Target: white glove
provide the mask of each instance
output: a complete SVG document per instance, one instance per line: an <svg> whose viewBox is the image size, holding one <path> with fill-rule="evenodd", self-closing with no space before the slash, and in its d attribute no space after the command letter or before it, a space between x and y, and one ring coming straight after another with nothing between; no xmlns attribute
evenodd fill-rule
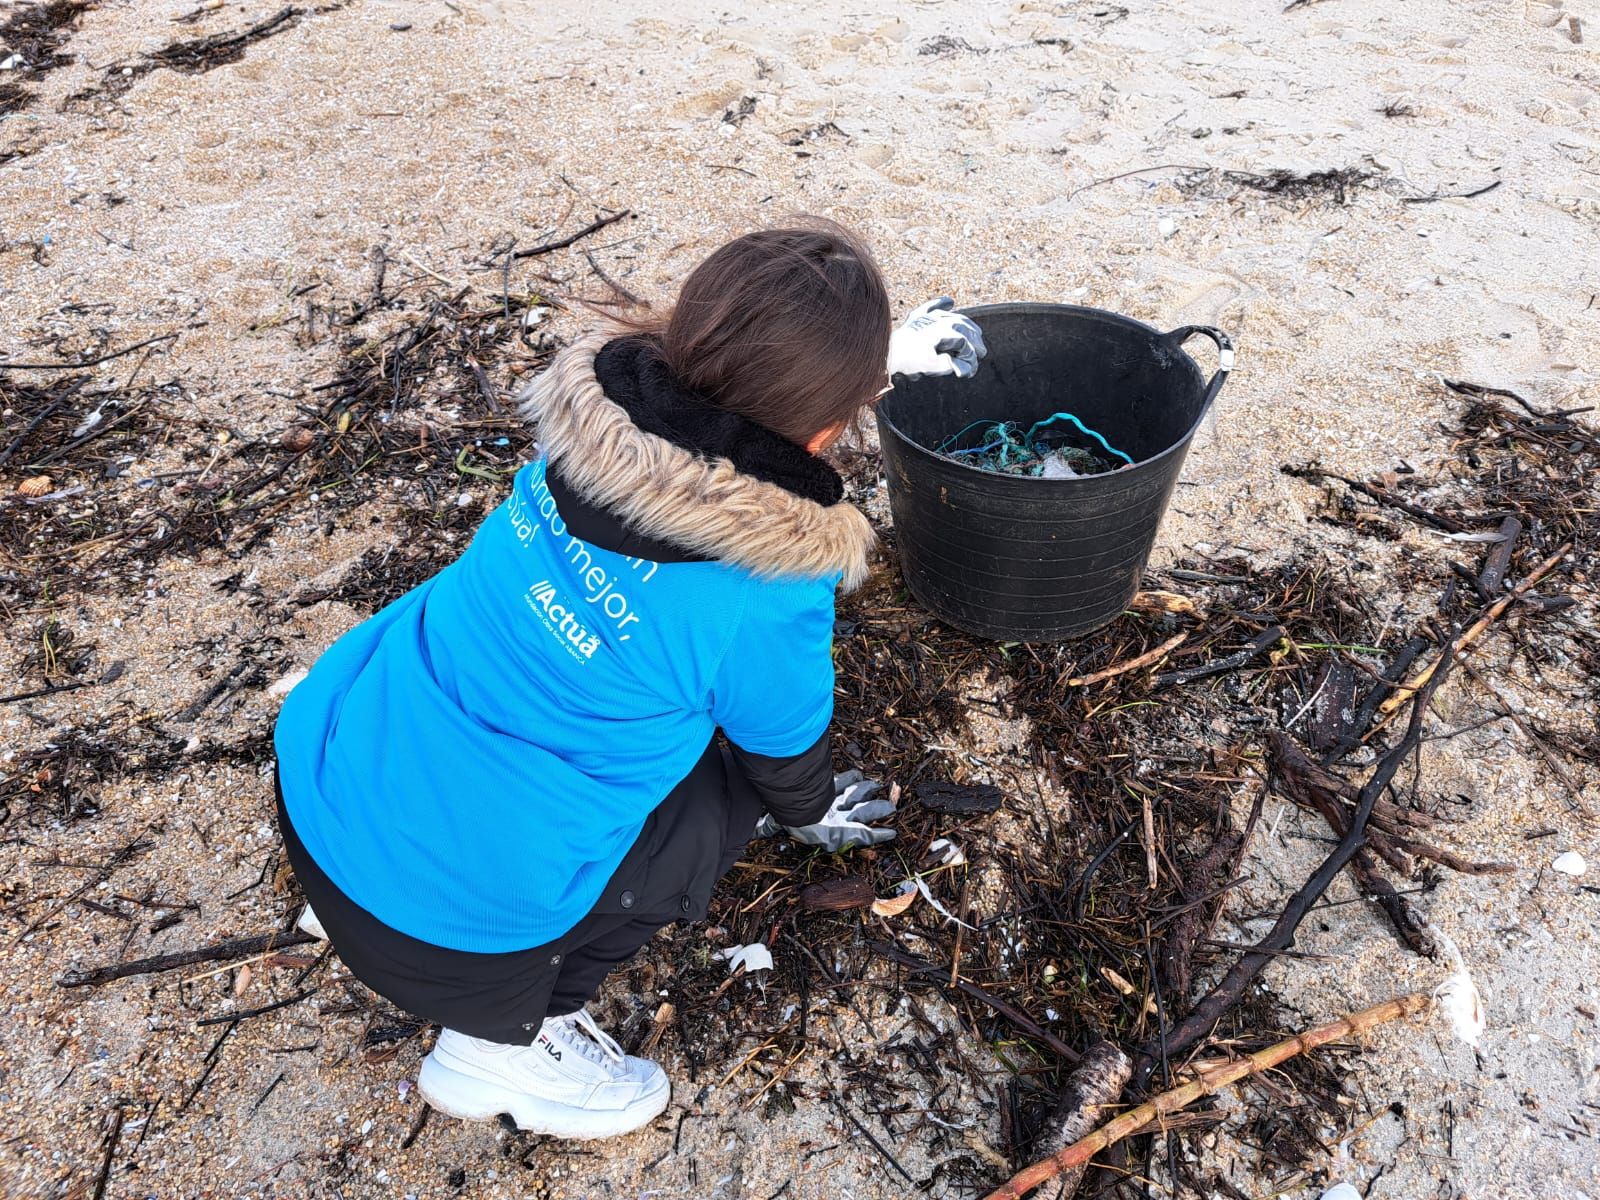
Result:
<svg viewBox="0 0 1600 1200"><path fill-rule="evenodd" d="M889 350L888 371L891 376L954 375L960 378L969 378L977 371L978 361L988 353L980 329L969 317L953 311L954 301L949 297L942 297L926 303L913 310L904 323L892 333Z"/></svg>
<svg viewBox="0 0 1600 1200"><path fill-rule="evenodd" d="M823 847L830 852L837 853L852 847L876 845L895 838L896 830L873 827L867 823L893 815L896 806L889 799L872 799L881 789L881 784L865 779L859 771L853 770L834 777L835 800L820 821L810 825L795 827L780 826L769 814L763 816L756 829L756 837L771 836L782 828L799 843Z"/></svg>

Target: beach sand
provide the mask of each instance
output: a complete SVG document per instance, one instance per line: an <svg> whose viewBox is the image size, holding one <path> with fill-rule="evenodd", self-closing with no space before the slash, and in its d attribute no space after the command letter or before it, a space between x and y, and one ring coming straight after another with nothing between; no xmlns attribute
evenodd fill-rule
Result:
<svg viewBox="0 0 1600 1200"><path fill-rule="evenodd" d="M1172 3L770 4L539 5L529 0L368 0L303 9L215 70L144 69L169 42L244 29L274 16L277 4L109 0L85 11L61 48L73 60L26 84L37 99L0 120L0 350L14 361L59 361L175 332L177 338L95 368L95 384L165 380L191 448L277 431L332 373L341 338L374 336L396 317L379 312L354 330L307 326L305 300L364 297L379 244L390 274L496 305L504 287L570 301L543 328L572 338L594 319L569 299L611 297L595 266L632 293L665 299L696 260L727 237L796 212L820 212L862 229L878 252L901 313L925 299L1066 301L1112 309L1163 327L1214 323L1234 336L1238 366L1190 457L1154 562L1198 553L1271 562L1312 544L1366 563L1361 586L1412 621L1426 608L1388 580L1404 555L1441 552L1426 530L1380 551L1312 522L1318 491L1277 468L1308 459L1361 478L1406 464L1429 476L1451 455L1439 428L1461 410L1439 375L1509 388L1549 408L1596 403L1600 320L1600 12L1590 3ZM110 1119L122 1120L106 1196L891 1197L910 1184L828 1104L763 1118L752 1073L697 1094L669 1040L665 1060L680 1080L674 1109L648 1130L610 1145L562 1148L435 1116L411 1144L419 1038L385 1061L363 1060L360 1016L321 1019L293 1007L246 1022L224 1043L194 1020L228 1009L238 971L182 985L170 974L63 992L53 982L64 969L283 927L293 912L262 874L274 851L270 777L256 760L194 758L93 791L94 820L0 826L6 1032L0 1043L0 1190L9 1197L94 1196ZM1416 903L1459 942L1488 999L1489 1029L1477 1058L1436 1024L1387 1029L1351 1067L1355 1138L1329 1147L1317 1170L1399 1200L1600 1197L1597 882L1548 869L1568 849L1600 865L1600 839L1521 732L1504 724L1427 747L1426 792L1467 799L1451 842L1466 855L1516 863L1512 877L1447 877ZM382 497L326 523L298 510L239 561L215 551L167 559L144 578L18 604L0 628L0 692L41 686L27 662L48 619L125 670L113 683L0 707L0 775L25 751L73 729L133 731L148 720L225 747L271 723L273 678L307 665L363 612L336 599L283 611L270 602L339 578L366 550L402 541ZM1404 955L1367 905L1345 904L1305 927L1294 958L1269 968L1268 982L1306 1026L1440 979L1439 967ZM1319 856L1311 819L1272 798L1250 862L1249 902L1268 908ZM893 1156L918 1181L959 1150L1000 1178L994 1093L960 1082L972 1129L894 1141ZM1480 661L1527 711L1558 719L1585 694L1535 682L1498 644ZM1223 1134L1208 1166L1229 1171L1238 1196L1317 1195L1312 1178L1278 1191ZM486 270L507 237L527 248L623 208L634 214L562 252ZM1275 196L1224 173L1351 171L1347 188ZM248 643L272 671L184 721ZM165 442L134 454L117 486L137 501L136 480L198 464ZM176 927L150 932L166 908L118 921L82 902L199 903ZM1440 719L1455 727L1483 717L1484 697L1459 679L1441 693ZM246 1009L290 994L290 972L261 966L237 997ZM812 1088L841 1080L851 1063L803 1061L792 1078ZM874 1014L880 1046L912 1022L891 1004ZM96 865L141 839L151 841L98 887ZM496 501L495 482L462 477L471 512ZM929 1021L960 1027L936 995L921 995ZM841 1037L862 1036L855 1012L833 1005ZM703 1065L702 1085L729 1075L739 1056ZM216 1075L182 1107L216 1042ZM1591 813L1600 790L1573 765Z"/></svg>

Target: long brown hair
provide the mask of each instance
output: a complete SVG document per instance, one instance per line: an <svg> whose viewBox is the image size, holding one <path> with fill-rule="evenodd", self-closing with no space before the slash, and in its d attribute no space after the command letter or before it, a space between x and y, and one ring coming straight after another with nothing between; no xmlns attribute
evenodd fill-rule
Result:
<svg viewBox="0 0 1600 1200"><path fill-rule="evenodd" d="M882 276L865 242L840 224L806 216L789 227L757 231L729 241L700 263L686 280L670 313L633 313L616 319L631 334L650 338L677 380L718 406L756 422L803 446L821 431L852 421L887 383L886 364L891 326L890 304Z"/></svg>

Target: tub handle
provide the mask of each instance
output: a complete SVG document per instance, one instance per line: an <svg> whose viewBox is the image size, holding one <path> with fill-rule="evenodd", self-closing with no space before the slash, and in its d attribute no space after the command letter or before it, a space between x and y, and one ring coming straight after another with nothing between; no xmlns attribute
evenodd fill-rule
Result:
<svg viewBox="0 0 1600 1200"><path fill-rule="evenodd" d="M1207 384L1202 403L1202 412L1209 408L1233 367L1234 353L1232 342L1228 335L1215 327L1194 325L1176 328L1163 337L1175 346L1180 346L1197 334L1206 336L1217 346L1219 357L1218 368Z"/></svg>

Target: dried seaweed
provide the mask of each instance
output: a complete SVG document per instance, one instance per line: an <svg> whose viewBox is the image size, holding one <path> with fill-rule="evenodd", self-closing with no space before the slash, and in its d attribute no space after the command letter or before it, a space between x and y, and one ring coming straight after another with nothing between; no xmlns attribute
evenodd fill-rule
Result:
<svg viewBox="0 0 1600 1200"><path fill-rule="evenodd" d="M14 11L0 27L0 52L6 56L17 55L21 61L0 78L0 116L19 111L31 105L37 96L32 89L22 87L23 83L36 81L57 68L71 62L74 57L61 51L78 19L83 13L97 7L99 0L49 0L44 3L27 4Z"/></svg>
<svg viewBox="0 0 1600 1200"><path fill-rule="evenodd" d="M334 0L317 6L288 5L245 28L172 43L127 64L113 64L105 69L100 82L69 96L68 105L94 104L116 99L129 90L143 77L157 70L168 69L184 74L203 74L221 66L240 61L250 46L294 27L304 15L333 11L343 7L349 0Z"/></svg>

